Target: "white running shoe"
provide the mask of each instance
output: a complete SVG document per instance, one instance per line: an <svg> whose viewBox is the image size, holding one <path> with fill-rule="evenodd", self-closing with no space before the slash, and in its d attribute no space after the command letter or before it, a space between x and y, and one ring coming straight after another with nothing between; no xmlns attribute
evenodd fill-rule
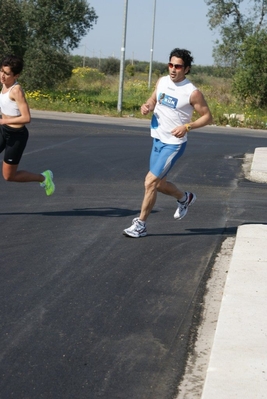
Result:
<svg viewBox="0 0 267 399"><path fill-rule="evenodd" d="M196 195L193 193L189 192L185 192L187 199L182 203L177 200L177 204L178 206L176 211L174 215L174 217L176 220L180 220L186 216L188 209L188 207L194 203L196 199Z"/></svg>
<svg viewBox="0 0 267 399"><path fill-rule="evenodd" d="M136 238L143 237L147 235L146 224L145 222L141 221L137 218L134 218L132 221L132 225L128 228L123 231L123 234L130 237Z"/></svg>

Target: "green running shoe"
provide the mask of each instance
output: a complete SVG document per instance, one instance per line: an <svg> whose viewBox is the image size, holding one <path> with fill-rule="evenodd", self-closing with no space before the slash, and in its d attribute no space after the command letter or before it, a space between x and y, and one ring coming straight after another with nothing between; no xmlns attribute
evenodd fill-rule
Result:
<svg viewBox="0 0 267 399"><path fill-rule="evenodd" d="M53 194L55 190L55 185L53 181L53 175L52 171L48 170L47 170L42 173L41 173L45 178L45 180L41 183L40 184L41 187L45 187L44 188L46 192L47 196L49 196Z"/></svg>

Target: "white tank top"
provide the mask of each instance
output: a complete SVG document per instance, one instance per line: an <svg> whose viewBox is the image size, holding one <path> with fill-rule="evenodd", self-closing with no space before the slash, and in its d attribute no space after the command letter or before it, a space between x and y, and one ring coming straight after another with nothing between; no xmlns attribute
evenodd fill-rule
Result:
<svg viewBox="0 0 267 399"><path fill-rule="evenodd" d="M151 122L151 136L158 139L162 142L168 144L180 144L187 141L187 134L182 138L177 138L170 133L175 127L183 125L190 122L191 120L194 109L190 102L190 98L193 91L198 89L187 79L185 79L181 82L176 83L171 80L169 76L165 76L160 79L157 88L157 103L155 107Z"/></svg>
<svg viewBox="0 0 267 399"><path fill-rule="evenodd" d="M4 115L11 116L20 116L21 114L18 107L16 102L15 101L10 99L9 95L11 91L17 83L18 82L14 83L7 92L3 94L1 90L0 97L0 107L1 111Z"/></svg>

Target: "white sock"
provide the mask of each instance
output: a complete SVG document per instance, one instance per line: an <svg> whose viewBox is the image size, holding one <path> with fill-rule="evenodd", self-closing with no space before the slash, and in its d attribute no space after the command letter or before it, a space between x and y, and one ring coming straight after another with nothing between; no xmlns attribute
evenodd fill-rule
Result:
<svg viewBox="0 0 267 399"><path fill-rule="evenodd" d="M181 203L185 202L187 198L187 196L185 193L184 196L179 200L177 200Z"/></svg>

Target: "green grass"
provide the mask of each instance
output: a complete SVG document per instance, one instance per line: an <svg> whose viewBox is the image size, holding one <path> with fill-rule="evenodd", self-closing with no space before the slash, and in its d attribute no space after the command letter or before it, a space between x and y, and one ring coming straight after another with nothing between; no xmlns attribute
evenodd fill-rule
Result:
<svg viewBox="0 0 267 399"><path fill-rule="evenodd" d="M123 94L122 111L120 115L117 110L119 83L119 77L106 76L97 70L90 68L76 68L73 72L71 79L63 85L52 91L44 91L26 92L26 96L29 103L30 108L34 109L67 112L83 113L90 114L112 116L131 116L139 118L150 118L151 115L145 117L140 114L140 105L147 100L153 90L157 80L156 76L152 76L152 82L151 89L148 88L148 76L145 74L140 74L133 77L125 76ZM189 78L203 93L210 107L213 117L213 124L223 126L228 125L236 127L245 127L261 129L267 129L267 113L265 109L253 109L238 102L231 93L231 80L211 77L204 75L191 75ZM229 119L224 115L244 115L244 120L240 121L238 117L234 117ZM195 114L192 119L197 118Z"/></svg>

